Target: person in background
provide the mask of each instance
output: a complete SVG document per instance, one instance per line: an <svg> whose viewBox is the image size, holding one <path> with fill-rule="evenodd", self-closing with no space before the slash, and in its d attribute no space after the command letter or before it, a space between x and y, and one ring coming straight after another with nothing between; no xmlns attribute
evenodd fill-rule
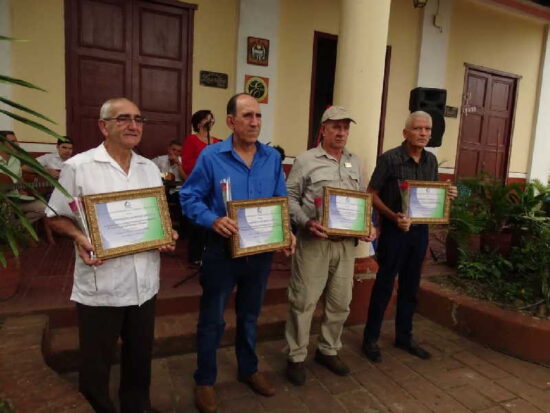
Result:
<svg viewBox="0 0 550 413"><path fill-rule="evenodd" d="M210 135L210 131L215 123L215 119L213 113L209 110L199 110L192 115L192 126L194 133L187 136L184 142L182 150L182 164L183 176L186 177L191 173L200 154L206 146L219 142L220 140Z"/></svg>
<svg viewBox="0 0 550 413"><path fill-rule="evenodd" d="M201 152L208 146L215 143L220 142L220 140L210 135L210 132L215 122L213 113L209 110L199 110L192 115L192 127L195 133L187 136L184 142L182 150L182 173L185 178L190 175ZM188 262L195 266L200 266L202 254L206 239L206 232L201 226L197 225L188 219L186 223L189 235L188 240Z"/></svg>
<svg viewBox="0 0 550 413"><path fill-rule="evenodd" d="M73 153L73 141L69 137L65 136L64 139L58 139L56 146L57 152L47 153L41 156L36 159L54 178L58 179L61 170L65 161L71 157ZM23 166L23 170L27 171L29 170L27 166Z"/></svg>
<svg viewBox="0 0 550 413"><path fill-rule="evenodd" d="M19 190L14 186L18 185L14 177L3 173L0 168L0 182L14 189L7 191L7 196L17 204L29 222L33 223L45 217L45 204L34 197L26 194L24 190ZM0 149L0 165L15 176L22 177L23 172L20 160L6 151ZM0 134L8 141L4 143L8 150L14 150L17 145L17 137L13 131L0 131Z"/></svg>
<svg viewBox="0 0 550 413"><path fill-rule="evenodd" d="M163 177L167 180L182 181L181 167L182 163L181 159L182 145L179 140L175 139L169 143L167 150L167 154L156 157L151 160L155 163L159 169ZM174 176L169 176L168 174L172 174ZM171 178L173 179L166 179Z"/></svg>

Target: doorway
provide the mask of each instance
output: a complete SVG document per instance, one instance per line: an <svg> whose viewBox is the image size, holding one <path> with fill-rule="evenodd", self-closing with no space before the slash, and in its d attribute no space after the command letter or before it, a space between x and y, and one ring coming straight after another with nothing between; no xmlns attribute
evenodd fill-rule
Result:
<svg viewBox="0 0 550 413"><path fill-rule="evenodd" d="M308 149L316 146L320 121L325 108L333 103L334 81L336 65L337 44L338 38L336 35L315 31L314 36L312 72L310 103L309 131L308 140Z"/></svg>
<svg viewBox="0 0 550 413"><path fill-rule="evenodd" d="M193 22L196 6L172 0L145 1L141 0L65 0L66 49L66 82L67 128L68 134L74 141L75 151L80 152L97 146L103 139L97 127L97 120L101 104L109 98L126 97L135 102L149 121L145 128L140 145L135 150L149 158L165 153L169 142L174 139L182 139L189 129L191 105Z"/></svg>
<svg viewBox="0 0 550 413"><path fill-rule="evenodd" d="M465 80L456 165L456 177L462 177L473 176L485 172L505 181L508 173L511 143L511 134L515 110L517 91L517 83L520 76L482 67L466 64Z"/></svg>

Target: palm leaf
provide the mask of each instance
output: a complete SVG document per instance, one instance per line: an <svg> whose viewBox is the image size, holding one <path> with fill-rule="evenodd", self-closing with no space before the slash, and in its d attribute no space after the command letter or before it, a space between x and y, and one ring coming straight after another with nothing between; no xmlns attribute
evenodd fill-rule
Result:
<svg viewBox="0 0 550 413"><path fill-rule="evenodd" d="M56 124L57 123L47 117L31 109L12 101L7 99L0 96L0 102L2 102L8 105L20 110L28 113L35 116L47 121L51 123Z"/></svg>
<svg viewBox="0 0 550 413"><path fill-rule="evenodd" d="M6 36L0 35L0 41L7 41L24 42L28 42L28 40L24 39L15 38Z"/></svg>
<svg viewBox="0 0 550 413"><path fill-rule="evenodd" d="M42 91L46 92L46 90L39 87L29 82L23 80L0 74L0 83L14 84L17 85L25 87Z"/></svg>
<svg viewBox="0 0 550 413"><path fill-rule="evenodd" d="M63 136L58 134L52 130L43 125L21 116L15 114L6 110L0 109L0 113L3 113L8 116L20 122L30 126L52 136L58 139L64 139Z"/></svg>

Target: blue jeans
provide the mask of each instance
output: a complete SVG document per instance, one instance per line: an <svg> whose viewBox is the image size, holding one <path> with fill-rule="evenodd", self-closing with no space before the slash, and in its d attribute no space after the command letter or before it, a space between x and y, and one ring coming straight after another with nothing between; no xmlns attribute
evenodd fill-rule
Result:
<svg viewBox="0 0 550 413"><path fill-rule="evenodd" d="M200 302L199 322L197 328L197 369L194 375L197 385L214 385L217 375L216 352L225 329L224 311L227 301L236 286L235 306L237 322L235 347L238 364L239 375L246 376L253 374L257 371L258 360L255 352L257 320L260 313L272 261L272 253L265 253L233 259L229 256L228 247L228 241L210 233L203 256L200 280L203 291Z"/></svg>
<svg viewBox="0 0 550 413"><path fill-rule="evenodd" d="M407 233L403 231L393 224L386 222L382 229L376 254L379 268L371 295L367 321L364 332L364 342L375 342L379 339L384 313L392 294L395 276L399 274L398 281L397 307L395 325L395 341L404 344L409 344L412 337L412 322L417 302L417 293L419 288L422 265L428 244L428 225L413 225Z"/></svg>

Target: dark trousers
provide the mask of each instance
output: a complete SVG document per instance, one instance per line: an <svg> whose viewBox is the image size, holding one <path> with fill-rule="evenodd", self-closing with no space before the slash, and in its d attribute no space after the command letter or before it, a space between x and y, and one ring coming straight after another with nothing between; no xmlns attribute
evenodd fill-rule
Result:
<svg viewBox="0 0 550 413"><path fill-rule="evenodd" d="M204 227L200 225L196 224L190 220L187 222L189 234L188 241L188 263L195 263L201 260L204 250L207 237L210 231Z"/></svg>
<svg viewBox="0 0 550 413"><path fill-rule="evenodd" d="M148 412L150 408L149 390L151 379L151 362L154 333L155 307L156 296L140 306L113 307L95 306L89 306L77 303L79 325L80 357L79 390L84 395L96 412L109 413L117 411L109 395L109 384L110 370L118 338L122 340L119 396L121 413Z"/></svg>
<svg viewBox="0 0 550 413"><path fill-rule="evenodd" d="M417 294L420 282L421 269L428 243L428 225L413 225L408 232L403 232L393 224L387 223L382 228L377 250L377 258L379 267L372 293L368 313L368 317L364 332L364 341L376 342L379 337L384 314L392 294L395 276L399 273L398 282L397 309L395 327L395 338L396 342L408 344L412 337L412 322L417 302Z"/></svg>
<svg viewBox="0 0 550 413"><path fill-rule="evenodd" d="M199 321L197 328L197 369L194 375L195 380L198 385L214 385L217 374L216 352L225 329L224 310L228 299L235 286L237 290L235 302L237 322L235 348L238 365L239 375L246 376L253 374L257 371L258 360L255 352L257 319L260 313L272 260L272 253L265 253L233 259L229 257L226 239L210 234L203 257L200 281L203 291L200 302L200 310Z"/></svg>

